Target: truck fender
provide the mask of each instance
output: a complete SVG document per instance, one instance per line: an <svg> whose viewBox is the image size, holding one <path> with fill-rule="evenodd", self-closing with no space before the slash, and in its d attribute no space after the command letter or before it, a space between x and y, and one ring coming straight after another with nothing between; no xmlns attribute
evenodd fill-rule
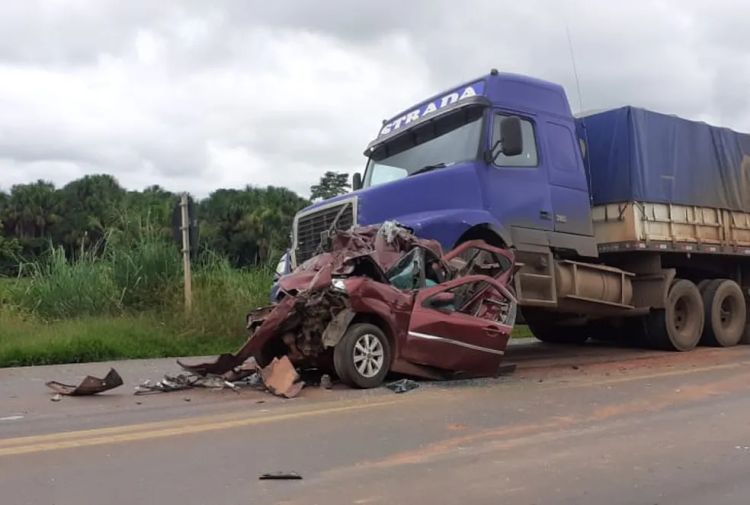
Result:
<svg viewBox="0 0 750 505"><path fill-rule="evenodd" d="M447 209L436 211L418 213L400 216L395 219L399 223L412 229L418 237L438 240L447 249L453 248L463 238L468 237L467 233L471 230L491 232L498 236L507 247L513 246L510 234L489 212L475 209ZM482 238L478 235L471 238Z"/></svg>

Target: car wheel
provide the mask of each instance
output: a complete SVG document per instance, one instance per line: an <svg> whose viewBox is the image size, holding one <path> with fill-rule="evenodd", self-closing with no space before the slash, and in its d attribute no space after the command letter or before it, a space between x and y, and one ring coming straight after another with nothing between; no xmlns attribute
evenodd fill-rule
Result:
<svg viewBox="0 0 750 505"><path fill-rule="evenodd" d="M391 360L391 352L388 340L382 330L375 325L364 323L351 325L334 349L334 368L340 380L350 386L360 388L372 388L381 385L389 371Z"/></svg>
<svg viewBox="0 0 750 505"><path fill-rule="evenodd" d="M705 311L705 325L701 343L707 345L726 347L737 345L741 340L746 321L746 309L745 300L740 286L733 281L726 279L716 279L707 284L702 293Z"/></svg>

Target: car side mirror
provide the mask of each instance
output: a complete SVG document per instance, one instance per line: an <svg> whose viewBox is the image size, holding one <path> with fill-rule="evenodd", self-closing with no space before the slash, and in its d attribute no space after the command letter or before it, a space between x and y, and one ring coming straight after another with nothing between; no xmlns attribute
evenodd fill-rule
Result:
<svg viewBox="0 0 750 505"><path fill-rule="evenodd" d="M352 177L352 190L354 191L358 190L362 188L362 177L360 173L359 172L355 172Z"/></svg>
<svg viewBox="0 0 750 505"><path fill-rule="evenodd" d="M500 140L502 154L506 156L513 156L520 155L523 151L523 143L521 121L519 117L515 116L509 116L502 119L500 126L501 139Z"/></svg>

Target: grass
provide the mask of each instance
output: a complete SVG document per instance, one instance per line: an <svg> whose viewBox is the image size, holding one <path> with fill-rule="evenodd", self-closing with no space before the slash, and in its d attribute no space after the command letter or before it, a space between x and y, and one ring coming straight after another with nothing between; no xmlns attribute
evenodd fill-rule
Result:
<svg viewBox="0 0 750 505"><path fill-rule="evenodd" d="M519 324L514 326L511 337L515 339L528 338L533 337L533 333L532 333L527 325L523 324Z"/></svg>
<svg viewBox="0 0 750 505"><path fill-rule="evenodd" d="M53 249L44 260L24 266L26 277L19 279L0 279L0 367L100 361L116 359L215 354L235 350L246 338L244 323L247 311L268 303L272 271L266 268L236 270L223 258L208 253L195 264L193 280L193 310L186 314L184 310L181 263L175 246L159 238L145 235L128 242L114 236L105 250L95 252L85 252L74 259L67 258L61 249Z"/></svg>
<svg viewBox="0 0 750 505"><path fill-rule="evenodd" d="M50 322L45 322L27 318L4 310L0 315L0 367L101 361L119 359L164 357L171 356L216 354L236 349L245 339L240 318L233 334L218 336L186 331L173 321L166 322L153 315L127 316L106 316L88 317Z"/></svg>

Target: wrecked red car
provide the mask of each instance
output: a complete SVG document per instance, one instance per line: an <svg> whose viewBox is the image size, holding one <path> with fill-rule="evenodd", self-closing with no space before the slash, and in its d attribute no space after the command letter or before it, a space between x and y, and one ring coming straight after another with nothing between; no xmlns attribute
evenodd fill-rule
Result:
<svg viewBox="0 0 750 505"><path fill-rule="evenodd" d="M262 367L278 356L287 355L296 366L333 369L343 383L366 389L380 385L389 372L429 378L444 378L460 372L475 376L496 374L509 339L518 304L509 288L514 265L512 252L477 241L469 241L444 255L438 242L419 239L408 230L394 223L386 223L378 227L355 228L333 234L319 253L279 281L284 297L278 304L253 311L247 317L250 338L237 353L221 355L216 362L186 367L193 372L222 374L253 356Z"/></svg>

